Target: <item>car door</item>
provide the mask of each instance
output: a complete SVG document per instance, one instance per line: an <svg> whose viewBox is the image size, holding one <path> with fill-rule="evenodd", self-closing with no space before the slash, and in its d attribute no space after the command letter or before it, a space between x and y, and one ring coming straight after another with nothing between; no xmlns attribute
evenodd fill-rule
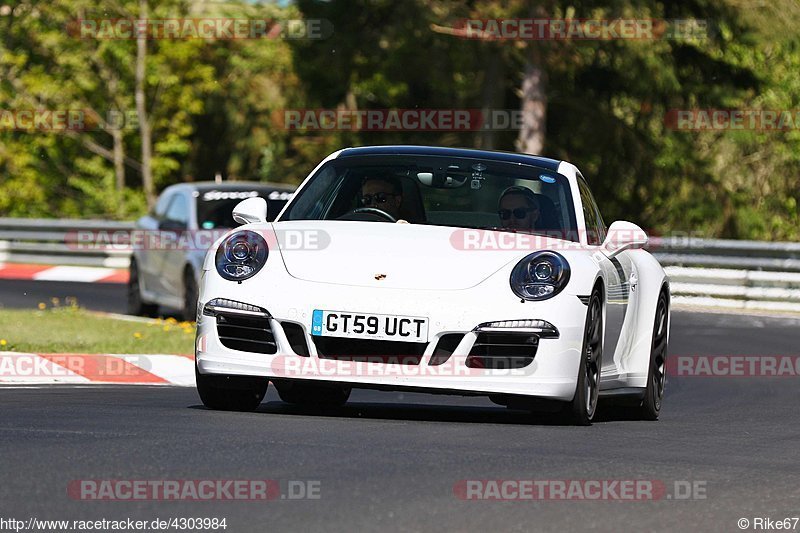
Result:
<svg viewBox="0 0 800 533"><path fill-rule="evenodd" d="M163 290L160 276L162 262L160 246L158 244L158 236L161 222L164 218L168 206L174 196L174 192L165 191L158 200L155 207L151 213L137 221L137 231L143 233L133 241L141 244L135 250L140 282L147 293L155 293L160 294Z"/></svg>
<svg viewBox="0 0 800 533"><path fill-rule="evenodd" d="M617 353L626 317L630 292L631 261L624 252L610 259L599 253L600 265L604 272L606 280L606 310L602 370L603 374L613 374L618 371L621 354ZM579 175L578 181L587 233L587 243L591 246L601 246L605 238L607 230L592 194L583 177Z"/></svg>
<svg viewBox="0 0 800 533"><path fill-rule="evenodd" d="M161 240L163 247L159 254L160 263L159 268L162 294L166 305L178 305L174 298L183 298L183 274L186 261L187 245L186 232L189 228L190 206L190 200L185 191L178 191L174 196L167 207L165 215L160 224Z"/></svg>

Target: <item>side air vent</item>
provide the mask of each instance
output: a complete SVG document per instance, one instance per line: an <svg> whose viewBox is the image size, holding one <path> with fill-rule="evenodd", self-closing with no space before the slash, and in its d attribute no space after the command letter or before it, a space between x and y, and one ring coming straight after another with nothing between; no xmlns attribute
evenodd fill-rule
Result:
<svg viewBox="0 0 800 533"><path fill-rule="evenodd" d="M503 369L514 369L526 367L533 362L538 346L539 338L535 335L520 333L487 333L479 332L465 364L470 368Z"/></svg>
<svg viewBox="0 0 800 533"><path fill-rule="evenodd" d="M248 316L236 314L229 314L218 310L216 314L217 331L222 345L231 349L254 353L271 354L277 353L277 346L270 325L269 318Z"/></svg>

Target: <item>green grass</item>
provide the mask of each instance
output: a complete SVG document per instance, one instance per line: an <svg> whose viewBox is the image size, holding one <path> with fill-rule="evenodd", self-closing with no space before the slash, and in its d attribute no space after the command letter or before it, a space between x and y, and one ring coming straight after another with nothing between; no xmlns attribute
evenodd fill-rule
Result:
<svg viewBox="0 0 800 533"><path fill-rule="evenodd" d="M40 310L10 310L0 309L0 351L9 351L43 353L76 353L191 354L194 349L195 327L193 323L179 323L175 319L157 320L150 322L137 322L102 316L73 306L41 309L45 304L40 304Z"/></svg>

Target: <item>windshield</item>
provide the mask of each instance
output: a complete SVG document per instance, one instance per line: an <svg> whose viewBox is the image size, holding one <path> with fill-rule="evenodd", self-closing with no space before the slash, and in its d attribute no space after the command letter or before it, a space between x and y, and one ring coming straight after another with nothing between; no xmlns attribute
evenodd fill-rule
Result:
<svg viewBox="0 0 800 533"><path fill-rule="evenodd" d="M472 158L454 158L438 156L369 156L335 159L320 168L280 220L364 220L499 230L544 234L577 241L576 223L568 178L553 171L531 166Z"/></svg>
<svg viewBox="0 0 800 533"><path fill-rule="evenodd" d="M202 229L233 228L240 225L233 220L232 213L233 209L238 203L247 198L259 196L267 200L268 207L267 212L267 221L273 221L292 196L291 192L268 189L255 189L249 188L238 190L215 190L199 191L197 198L198 227Z"/></svg>

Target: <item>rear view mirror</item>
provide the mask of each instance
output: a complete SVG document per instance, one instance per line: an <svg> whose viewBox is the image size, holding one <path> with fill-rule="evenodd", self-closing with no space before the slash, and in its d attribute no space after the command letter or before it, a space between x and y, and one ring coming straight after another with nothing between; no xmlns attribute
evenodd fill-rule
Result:
<svg viewBox="0 0 800 533"><path fill-rule="evenodd" d="M235 206L232 214L234 221L240 224L266 222L267 218L267 204L266 200L260 197L252 197L242 201Z"/></svg>
<svg viewBox="0 0 800 533"><path fill-rule="evenodd" d="M421 171L416 174L417 180L424 185L435 188L457 188L465 185L468 178L467 176L454 176L452 171L447 172L439 170L437 171L429 170L427 171Z"/></svg>
<svg viewBox="0 0 800 533"><path fill-rule="evenodd" d="M649 239L645 231L635 224L625 221L616 221L610 226L605 240L602 246L603 251L609 258L613 257L623 251L630 249L637 249L644 248L647 244Z"/></svg>

